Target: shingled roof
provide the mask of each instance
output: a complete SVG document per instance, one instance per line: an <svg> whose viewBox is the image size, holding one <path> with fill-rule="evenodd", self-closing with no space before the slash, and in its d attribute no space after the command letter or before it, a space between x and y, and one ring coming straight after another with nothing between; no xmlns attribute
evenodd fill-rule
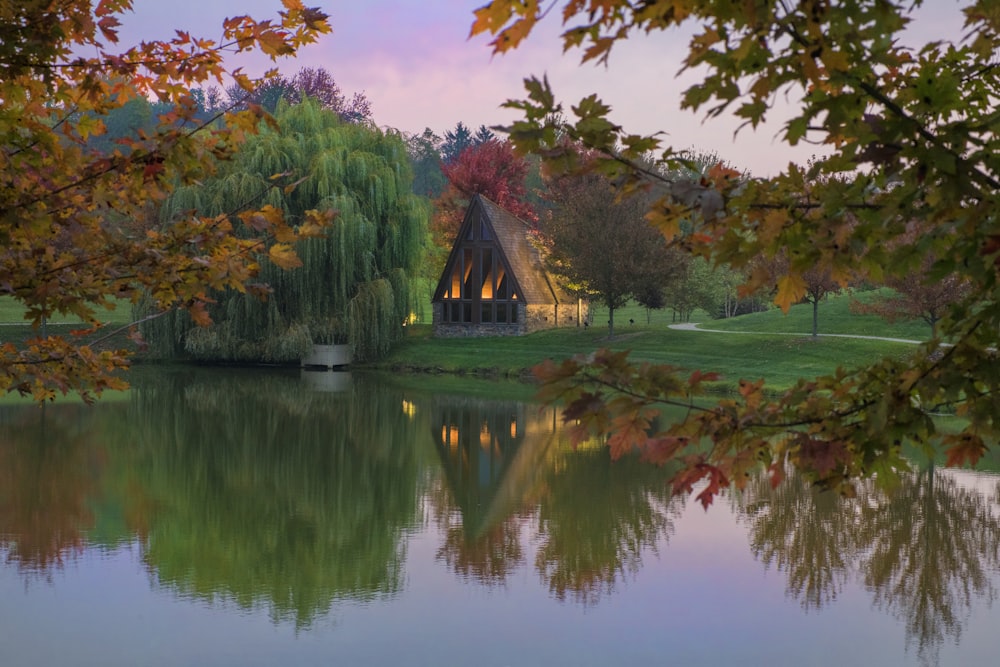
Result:
<svg viewBox="0 0 1000 667"><path fill-rule="evenodd" d="M434 299L440 299L446 288L444 282L450 273L457 253L467 235L469 226L476 220L482 220L489 228L504 261L509 268L521 298L528 304L568 303L575 301L552 281L544 269L539 251L529 240L531 225L478 193L471 201L449 257Z"/></svg>

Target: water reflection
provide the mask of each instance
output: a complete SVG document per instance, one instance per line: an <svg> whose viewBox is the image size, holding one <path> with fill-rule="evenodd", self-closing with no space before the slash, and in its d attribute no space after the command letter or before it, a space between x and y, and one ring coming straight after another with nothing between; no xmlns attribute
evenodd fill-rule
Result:
<svg viewBox="0 0 1000 667"><path fill-rule="evenodd" d="M572 449L561 436L557 413L522 401L485 399L390 386L384 378L361 375L320 378L285 371L197 369L162 369L138 378L129 399L119 404L0 409L0 559L27 581L42 577L60 585L51 575L84 554L134 553L156 591L226 613L229 608L265 612L272 621L304 632L344 601L387 610L414 588L414 579L429 578L443 597L446 589L516 587L540 581L540 597L562 608L597 608L640 587L624 585L652 570L665 581L690 564L677 556L680 530L721 514L730 522L726 506L716 505L707 514L669 495L668 471L627 458L613 463L598 442ZM933 663L941 646L959 641L975 610L994 601L1000 564L1000 510L995 477L942 470L929 465L904 478L890 494L863 484L854 500L816 491L793 476L775 490L763 476L732 502L742 556L756 572L758 563L781 572L787 596L811 613L862 593L864 610L873 607L896 619L922 660ZM111 590L118 584L114 573L100 579ZM428 563L412 563L415 545ZM649 614L650 606L614 614Z"/></svg>
<svg viewBox="0 0 1000 667"><path fill-rule="evenodd" d="M459 575L485 585L502 584L511 573L525 563L522 535L532 514L530 508L537 497L545 472L551 465L551 455L556 441L555 412L515 401L487 401L458 397L439 396L431 399L431 428L444 475L429 496L434 518L445 539L436 556Z"/></svg>
<svg viewBox="0 0 1000 667"><path fill-rule="evenodd" d="M749 527L751 549L761 562L786 574L788 595L799 600L805 609L818 608L834 601L848 582L855 578L870 592L874 604L904 622L907 639L925 662L936 663L939 650L948 640L957 642L976 602L992 603L996 594L994 578L1000 562L1000 507L995 493L987 494L974 483L979 477L972 474L939 469L932 462L920 470L903 476L896 487L887 493L871 483L859 487L856 499L848 499L812 488L795 476L774 490L765 476L756 480L745 492L740 509Z"/></svg>
<svg viewBox="0 0 1000 667"><path fill-rule="evenodd" d="M668 496L665 471L628 458L611 465L607 449L595 443L573 450L561 437L557 412L515 402L486 402L451 398L435 401L432 425L448 488L432 493L434 515L446 539L437 554L459 575L489 586L501 584L526 561L525 534L537 545L533 566L554 597L589 604L612 592L619 581L639 570L643 551L655 552L657 545L665 542L684 500Z"/></svg>
<svg viewBox="0 0 1000 667"><path fill-rule="evenodd" d="M143 558L159 582L184 594L210 600L222 595L248 608L265 601L274 618L292 618L298 626L306 625L336 599L370 599L399 591L405 551L402 536L417 523L417 471L413 440L418 427L400 408L402 397L359 379L345 395L311 391L296 375L248 373L192 376L178 372L167 379L138 385L129 423L138 424L132 468L152 510Z"/></svg>
<svg viewBox="0 0 1000 667"><path fill-rule="evenodd" d="M25 573L44 575L81 552L86 545L85 532L94 526L93 504L100 496L98 485L107 455L95 442L84 407L72 406L62 412L62 420L48 419L46 407L25 410L0 410L0 546L8 563Z"/></svg>

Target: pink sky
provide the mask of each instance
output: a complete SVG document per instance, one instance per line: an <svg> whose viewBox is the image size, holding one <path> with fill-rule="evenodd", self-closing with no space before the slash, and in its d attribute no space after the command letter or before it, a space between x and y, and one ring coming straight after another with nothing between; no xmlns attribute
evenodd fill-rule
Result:
<svg viewBox="0 0 1000 667"><path fill-rule="evenodd" d="M579 53L562 54L557 11L516 52L492 58L485 37L468 39L473 10L486 0L306 0L330 14L334 32L301 51L297 59L281 61L277 67L289 75L304 66L325 67L347 93L363 91L373 103L376 123L408 132L421 132L426 126L440 134L460 121L470 126L505 124L517 116L499 107L506 99L523 97L523 78L546 74L556 94L566 107L593 92L613 107L612 120L637 133L665 132L664 143L676 148L718 153L725 160L758 176L774 175L792 161L805 162L818 148L811 146L788 147L775 138L781 128L781 117L754 131L747 127L732 137L738 123L728 118L702 122L703 115L679 110L679 94L693 79L676 77L689 37L677 32L661 33L617 46L607 67L579 64ZM122 41L167 37L178 27L204 37L216 37L223 17L247 13L259 19L275 16L281 8L280 0L136 0L135 17L127 17ZM927 22L926 37L951 39L959 34L958 4L950 0L935 0L926 11L937 15ZM246 60L245 67L252 72L266 68L267 59Z"/></svg>

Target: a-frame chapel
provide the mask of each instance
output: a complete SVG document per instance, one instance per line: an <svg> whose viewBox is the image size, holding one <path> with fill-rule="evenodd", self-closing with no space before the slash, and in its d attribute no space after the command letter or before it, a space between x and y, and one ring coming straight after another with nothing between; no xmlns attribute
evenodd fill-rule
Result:
<svg viewBox="0 0 1000 667"><path fill-rule="evenodd" d="M539 251L530 241L532 226L481 195L475 195L470 203L432 300L434 334L440 337L459 337L517 335L560 326L581 326L587 315L587 304L562 290L544 269Z"/></svg>

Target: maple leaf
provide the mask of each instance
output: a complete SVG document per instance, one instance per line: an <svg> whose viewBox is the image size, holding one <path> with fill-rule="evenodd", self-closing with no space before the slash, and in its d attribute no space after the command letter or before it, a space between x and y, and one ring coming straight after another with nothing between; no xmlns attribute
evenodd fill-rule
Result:
<svg viewBox="0 0 1000 667"><path fill-rule="evenodd" d="M589 392L581 395L566 406L563 411L563 421L566 423L586 418L598 413L603 409L604 403L603 396L599 393L590 393Z"/></svg>
<svg viewBox="0 0 1000 667"><path fill-rule="evenodd" d="M729 486L729 480L723 471L718 467L704 462L703 458L697 457L684 469L678 472L671 481L673 494L678 495L682 493L692 493L696 485L707 478L707 485L697 494L696 498L706 510L712 503L715 497L725 488Z"/></svg>
<svg viewBox="0 0 1000 667"><path fill-rule="evenodd" d="M707 180L711 182L717 190L723 191L727 190L736 184L741 176L740 172L727 166L721 161L711 167L706 175Z"/></svg>
<svg viewBox="0 0 1000 667"><path fill-rule="evenodd" d="M80 137L85 140L94 135L104 134L105 130L105 124L99 119L92 116L83 116L76 123L76 130Z"/></svg>
<svg viewBox="0 0 1000 667"><path fill-rule="evenodd" d="M766 212L764 216L758 219L756 231L759 239L763 244L768 244L776 240L778 236L789 220L789 216L787 210L771 210Z"/></svg>
<svg viewBox="0 0 1000 667"><path fill-rule="evenodd" d="M271 261L280 268L287 269L299 268L303 265L301 260L290 245L283 243L276 243L269 248L268 252L268 256Z"/></svg>
<svg viewBox="0 0 1000 667"><path fill-rule="evenodd" d="M612 434L608 441L612 460L616 460L636 449L643 449L648 440L649 421L638 410L618 416L612 423Z"/></svg>
<svg viewBox="0 0 1000 667"><path fill-rule="evenodd" d="M801 300L805 295L807 290L807 286L805 281L801 275L796 273L792 273L779 279L777 283L778 290L774 302L781 308L783 312L787 313L791 306Z"/></svg>
<svg viewBox="0 0 1000 667"><path fill-rule="evenodd" d="M979 435L967 432L959 434L946 436L943 440L947 446L945 450L946 456L946 467L959 467L965 464L973 467L987 450L985 443Z"/></svg>
<svg viewBox="0 0 1000 667"><path fill-rule="evenodd" d="M206 327L212 324L212 319L207 310L205 300L198 299L191 302L187 307L188 312L195 324L201 327Z"/></svg>
<svg viewBox="0 0 1000 667"><path fill-rule="evenodd" d="M715 496L722 492L730 483L726 475L719 468L712 466L706 466L708 469L708 484L696 497L706 511L712 503Z"/></svg>
<svg viewBox="0 0 1000 667"><path fill-rule="evenodd" d="M258 33L257 40L263 52L273 58L283 55L289 55L294 52L293 47L286 42L285 35L276 30L267 30Z"/></svg>
<svg viewBox="0 0 1000 667"><path fill-rule="evenodd" d="M688 466L677 472L671 480L672 492L673 495L678 495L682 493L692 493L695 485L708 474L707 468L703 461L703 457L696 457L694 461L688 463Z"/></svg>
<svg viewBox="0 0 1000 667"><path fill-rule="evenodd" d="M803 434L796 438L797 447L795 459L800 468L814 472L822 479L845 466L850 459L850 452L845 442L839 440L829 441L817 439Z"/></svg>
<svg viewBox="0 0 1000 667"><path fill-rule="evenodd" d="M674 436L650 437L644 444L642 450L642 460L657 465L663 465L673 460L689 443L689 439L685 437Z"/></svg>
<svg viewBox="0 0 1000 667"><path fill-rule="evenodd" d="M109 42L114 43L118 41L118 31L116 30L121 24L117 17L111 16L105 16L98 21L97 25L102 34Z"/></svg>

